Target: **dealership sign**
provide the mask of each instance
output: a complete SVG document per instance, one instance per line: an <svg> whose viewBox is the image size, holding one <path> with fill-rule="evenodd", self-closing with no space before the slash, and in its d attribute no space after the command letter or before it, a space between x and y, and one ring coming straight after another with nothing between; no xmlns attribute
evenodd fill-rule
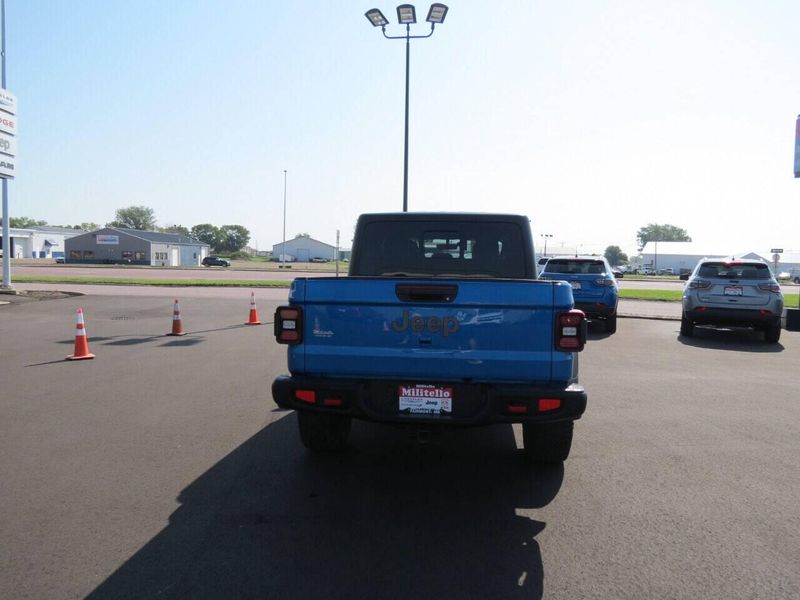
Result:
<svg viewBox="0 0 800 600"><path fill-rule="evenodd" d="M7 112L11 114L16 114L17 103L17 99L15 95L3 89L0 89L0 109Z"/></svg>
<svg viewBox="0 0 800 600"><path fill-rule="evenodd" d="M16 117L6 113L0 112L0 131L14 135L16 134L16 128L17 126Z"/></svg>
<svg viewBox="0 0 800 600"><path fill-rule="evenodd" d="M5 89L0 89L0 178L13 178L16 174L16 146L17 124L16 114L17 110L17 99L15 95Z"/></svg>
<svg viewBox="0 0 800 600"><path fill-rule="evenodd" d="M98 245L119 245L119 236L117 235L98 234L96 237L96 241Z"/></svg>

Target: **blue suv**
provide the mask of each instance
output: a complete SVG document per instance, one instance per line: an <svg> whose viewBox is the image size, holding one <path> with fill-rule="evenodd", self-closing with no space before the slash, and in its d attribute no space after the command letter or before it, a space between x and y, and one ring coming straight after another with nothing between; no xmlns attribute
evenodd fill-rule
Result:
<svg viewBox="0 0 800 600"><path fill-rule="evenodd" d="M569 257L555 257L548 260L539 277L540 279L559 280L567 281L571 284L576 308L581 310L591 319L603 320L607 333L615 333L617 324L618 287L611 266L604 257L592 256L571 256Z"/></svg>

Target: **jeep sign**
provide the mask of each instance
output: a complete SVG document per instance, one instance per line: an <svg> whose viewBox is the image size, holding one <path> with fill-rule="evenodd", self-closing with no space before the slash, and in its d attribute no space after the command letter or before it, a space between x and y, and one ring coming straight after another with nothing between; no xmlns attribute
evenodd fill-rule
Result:
<svg viewBox="0 0 800 600"><path fill-rule="evenodd" d="M14 137L4 133L0 133L0 153L11 156L12 157L16 155L16 140Z"/></svg>

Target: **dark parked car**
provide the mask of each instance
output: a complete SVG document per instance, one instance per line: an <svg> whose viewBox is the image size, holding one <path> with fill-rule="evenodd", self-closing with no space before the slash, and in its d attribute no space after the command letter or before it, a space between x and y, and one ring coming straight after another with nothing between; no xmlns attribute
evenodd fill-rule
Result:
<svg viewBox="0 0 800 600"><path fill-rule="evenodd" d="M207 256L202 260L202 264L207 267L210 266L216 266L229 267L231 262L223 258L215 256Z"/></svg>

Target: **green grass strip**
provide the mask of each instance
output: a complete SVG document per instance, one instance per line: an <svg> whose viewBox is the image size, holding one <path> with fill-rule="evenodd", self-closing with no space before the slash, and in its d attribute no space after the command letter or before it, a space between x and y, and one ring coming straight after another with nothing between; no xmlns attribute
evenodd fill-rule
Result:
<svg viewBox="0 0 800 600"><path fill-rule="evenodd" d="M672 302L681 301L682 297L682 290L656 290L634 289L620 289L619 294L620 298L627 299L649 300L660 301L670 301ZM798 307L799 294L792 293L788 294L784 294L784 305L787 307Z"/></svg>
<svg viewBox="0 0 800 600"><path fill-rule="evenodd" d="M650 300L661 301L680 301L682 298L682 290L658 290L636 289L619 289L619 298L630 299Z"/></svg>
<svg viewBox="0 0 800 600"><path fill-rule="evenodd" d="M12 281L31 283L61 283L84 284L119 285L160 286L173 287L177 286L190 287L265 287L288 288L291 282L287 281L265 280L233 280L181 279L152 279L128 278L80 277L46 276L15 276Z"/></svg>

